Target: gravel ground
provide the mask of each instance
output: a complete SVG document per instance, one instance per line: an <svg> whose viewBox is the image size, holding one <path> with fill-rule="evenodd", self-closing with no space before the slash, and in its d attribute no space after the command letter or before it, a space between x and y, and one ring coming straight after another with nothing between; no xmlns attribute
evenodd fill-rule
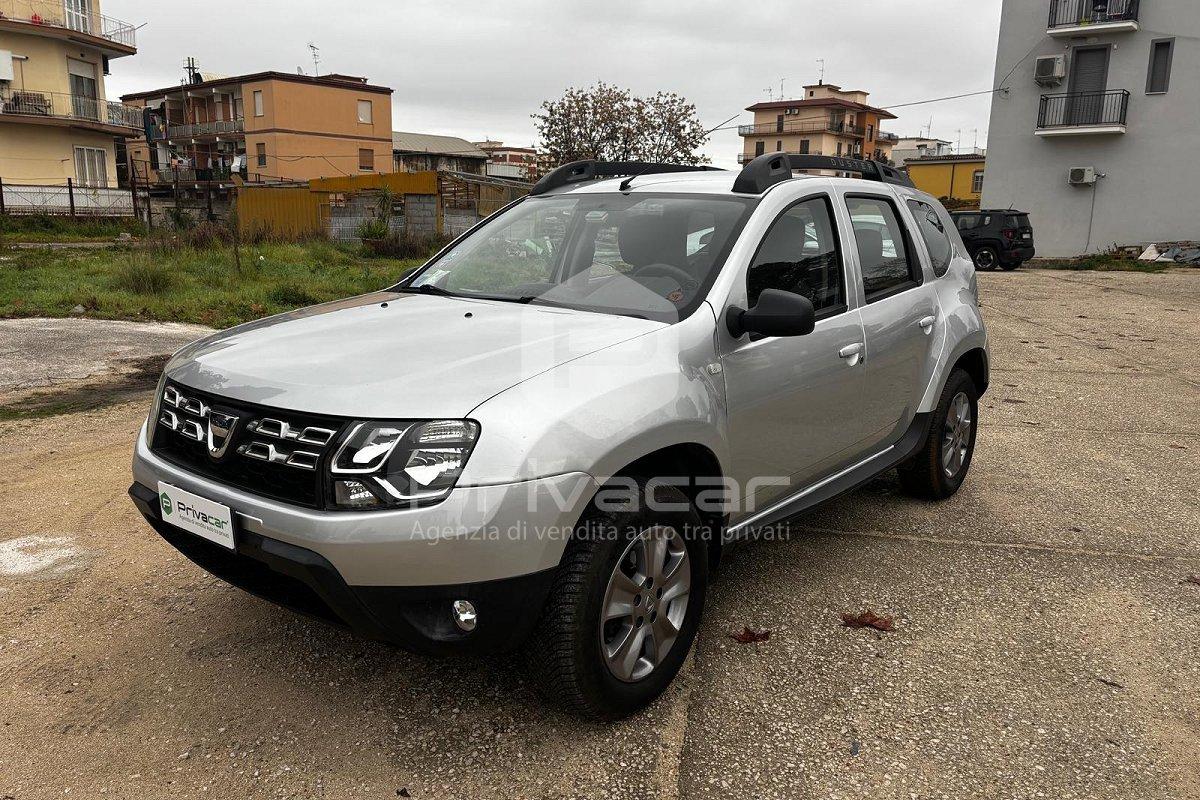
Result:
<svg viewBox="0 0 1200 800"><path fill-rule="evenodd" d="M76 318L53 319L33 318L0 320L0 401L11 393L119 373L130 364L148 356L168 355L184 345L213 331L202 326L178 323L146 323Z"/></svg>
<svg viewBox="0 0 1200 800"><path fill-rule="evenodd" d="M517 660L431 660L354 638L260 602L207 576L170 549L140 521L126 497L129 449L144 406L127 404L82 414L0 424L0 496L8 507L0 542L0 798L97 797L514 797L1113 798L1200 798L1200 664L1195 629L1200 613L1200 588L1185 579L1200 572L1199 423L1200 270L1157 275L1018 271L980 275L995 364L971 476L958 496L934 507L901 497L887 476L796 521L788 540L755 543L732 550L714 587L698 645L671 692L644 714L610 726L584 724L539 704ZM867 608L896 617L892 633L842 628L838 614ZM745 625L771 629L770 640L745 646L728 637Z"/></svg>

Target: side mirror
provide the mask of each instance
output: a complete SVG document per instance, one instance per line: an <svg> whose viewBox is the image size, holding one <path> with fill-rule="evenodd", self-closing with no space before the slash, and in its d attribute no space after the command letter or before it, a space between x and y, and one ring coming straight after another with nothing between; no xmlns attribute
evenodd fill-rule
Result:
<svg viewBox="0 0 1200 800"><path fill-rule="evenodd" d="M761 293L755 306L747 311L732 305L726 312L726 324L731 335L737 338L746 333L775 337L798 336L811 333L815 327L815 311L812 302L801 295L777 289L765 289Z"/></svg>

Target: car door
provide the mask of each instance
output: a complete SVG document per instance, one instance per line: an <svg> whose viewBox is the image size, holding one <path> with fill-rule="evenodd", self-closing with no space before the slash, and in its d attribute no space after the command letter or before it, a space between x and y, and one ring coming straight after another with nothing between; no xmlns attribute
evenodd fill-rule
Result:
<svg viewBox="0 0 1200 800"><path fill-rule="evenodd" d="M836 464L845 462L859 452L862 432L853 422L854 409L862 400L865 385L863 328L849 289L844 237L840 236L830 194L820 193L801 196L778 212L750 261L737 278L719 318L723 319L727 307L752 308L762 290L773 288L808 296L816 311L816 328L807 335L787 337L733 337L724 325L717 326L726 388L732 477L737 480L744 511L761 510L767 503L797 490Z"/></svg>
<svg viewBox="0 0 1200 800"><path fill-rule="evenodd" d="M921 399L931 377L942 336L935 335L942 322L938 301L930 281L935 277L931 269L927 274L914 234L896 196L889 191L874 193L845 193L842 197L852 237L862 302L860 313L865 335L865 394L859 410L871 445L883 446L901 437L915 417Z"/></svg>

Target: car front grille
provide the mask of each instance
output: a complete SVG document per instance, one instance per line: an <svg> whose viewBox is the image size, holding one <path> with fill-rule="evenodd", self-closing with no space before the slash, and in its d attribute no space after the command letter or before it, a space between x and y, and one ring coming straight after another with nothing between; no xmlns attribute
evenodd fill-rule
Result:
<svg viewBox="0 0 1200 800"><path fill-rule="evenodd" d="M343 419L299 413L238 402L169 382L163 388L151 451L180 467L250 493L314 508L325 506L325 477L332 450L349 421Z"/></svg>

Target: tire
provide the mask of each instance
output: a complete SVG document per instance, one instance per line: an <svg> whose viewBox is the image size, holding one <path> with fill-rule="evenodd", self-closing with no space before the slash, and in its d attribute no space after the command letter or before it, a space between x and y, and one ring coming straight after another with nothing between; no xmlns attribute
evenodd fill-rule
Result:
<svg viewBox="0 0 1200 800"><path fill-rule="evenodd" d="M955 369L947 381L933 415L930 430L920 451L898 467L900 482L905 492L913 496L934 500L942 500L956 493L966 478L972 459L978 424L978 392L970 376L962 369ZM961 419L964 398L969 419L965 422L969 430L964 431ZM950 454L949 447L958 444L957 456Z"/></svg>
<svg viewBox="0 0 1200 800"><path fill-rule="evenodd" d="M618 719L645 707L665 690L682 665L698 630L708 579L708 531L685 495L675 487L654 485L655 499L688 509L676 511L653 511L644 502L629 503L631 510L612 511L593 506L584 514L567 548L540 619L525 651L537 687L549 700L585 717L602 720ZM656 550L659 538L664 542L664 563L676 571L660 570L660 586L646 585L653 569L638 561ZM639 587L642 592L629 601L618 571ZM648 496L648 481L637 480L633 497L643 502ZM619 606L631 610L603 623L601 613ZM685 569L688 582L680 605L678 575ZM658 651L658 638L667 639L665 654ZM622 650L618 645L628 640L637 646ZM620 675L618 669L633 663L633 669ZM619 657L632 651L639 658ZM667 634L672 627L677 629L672 640ZM611 665L606 653L616 652Z"/></svg>
<svg viewBox="0 0 1200 800"><path fill-rule="evenodd" d="M991 246L984 246L977 249L972 256L973 261L977 270L994 270L1000 263L999 255L996 249Z"/></svg>
<svg viewBox="0 0 1200 800"><path fill-rule="evenodd" d="M999 265L1002 270L1007 271L1013 271L1020 267L1023 262L1017 261L1013 262L1003 262Z"/></svg>

